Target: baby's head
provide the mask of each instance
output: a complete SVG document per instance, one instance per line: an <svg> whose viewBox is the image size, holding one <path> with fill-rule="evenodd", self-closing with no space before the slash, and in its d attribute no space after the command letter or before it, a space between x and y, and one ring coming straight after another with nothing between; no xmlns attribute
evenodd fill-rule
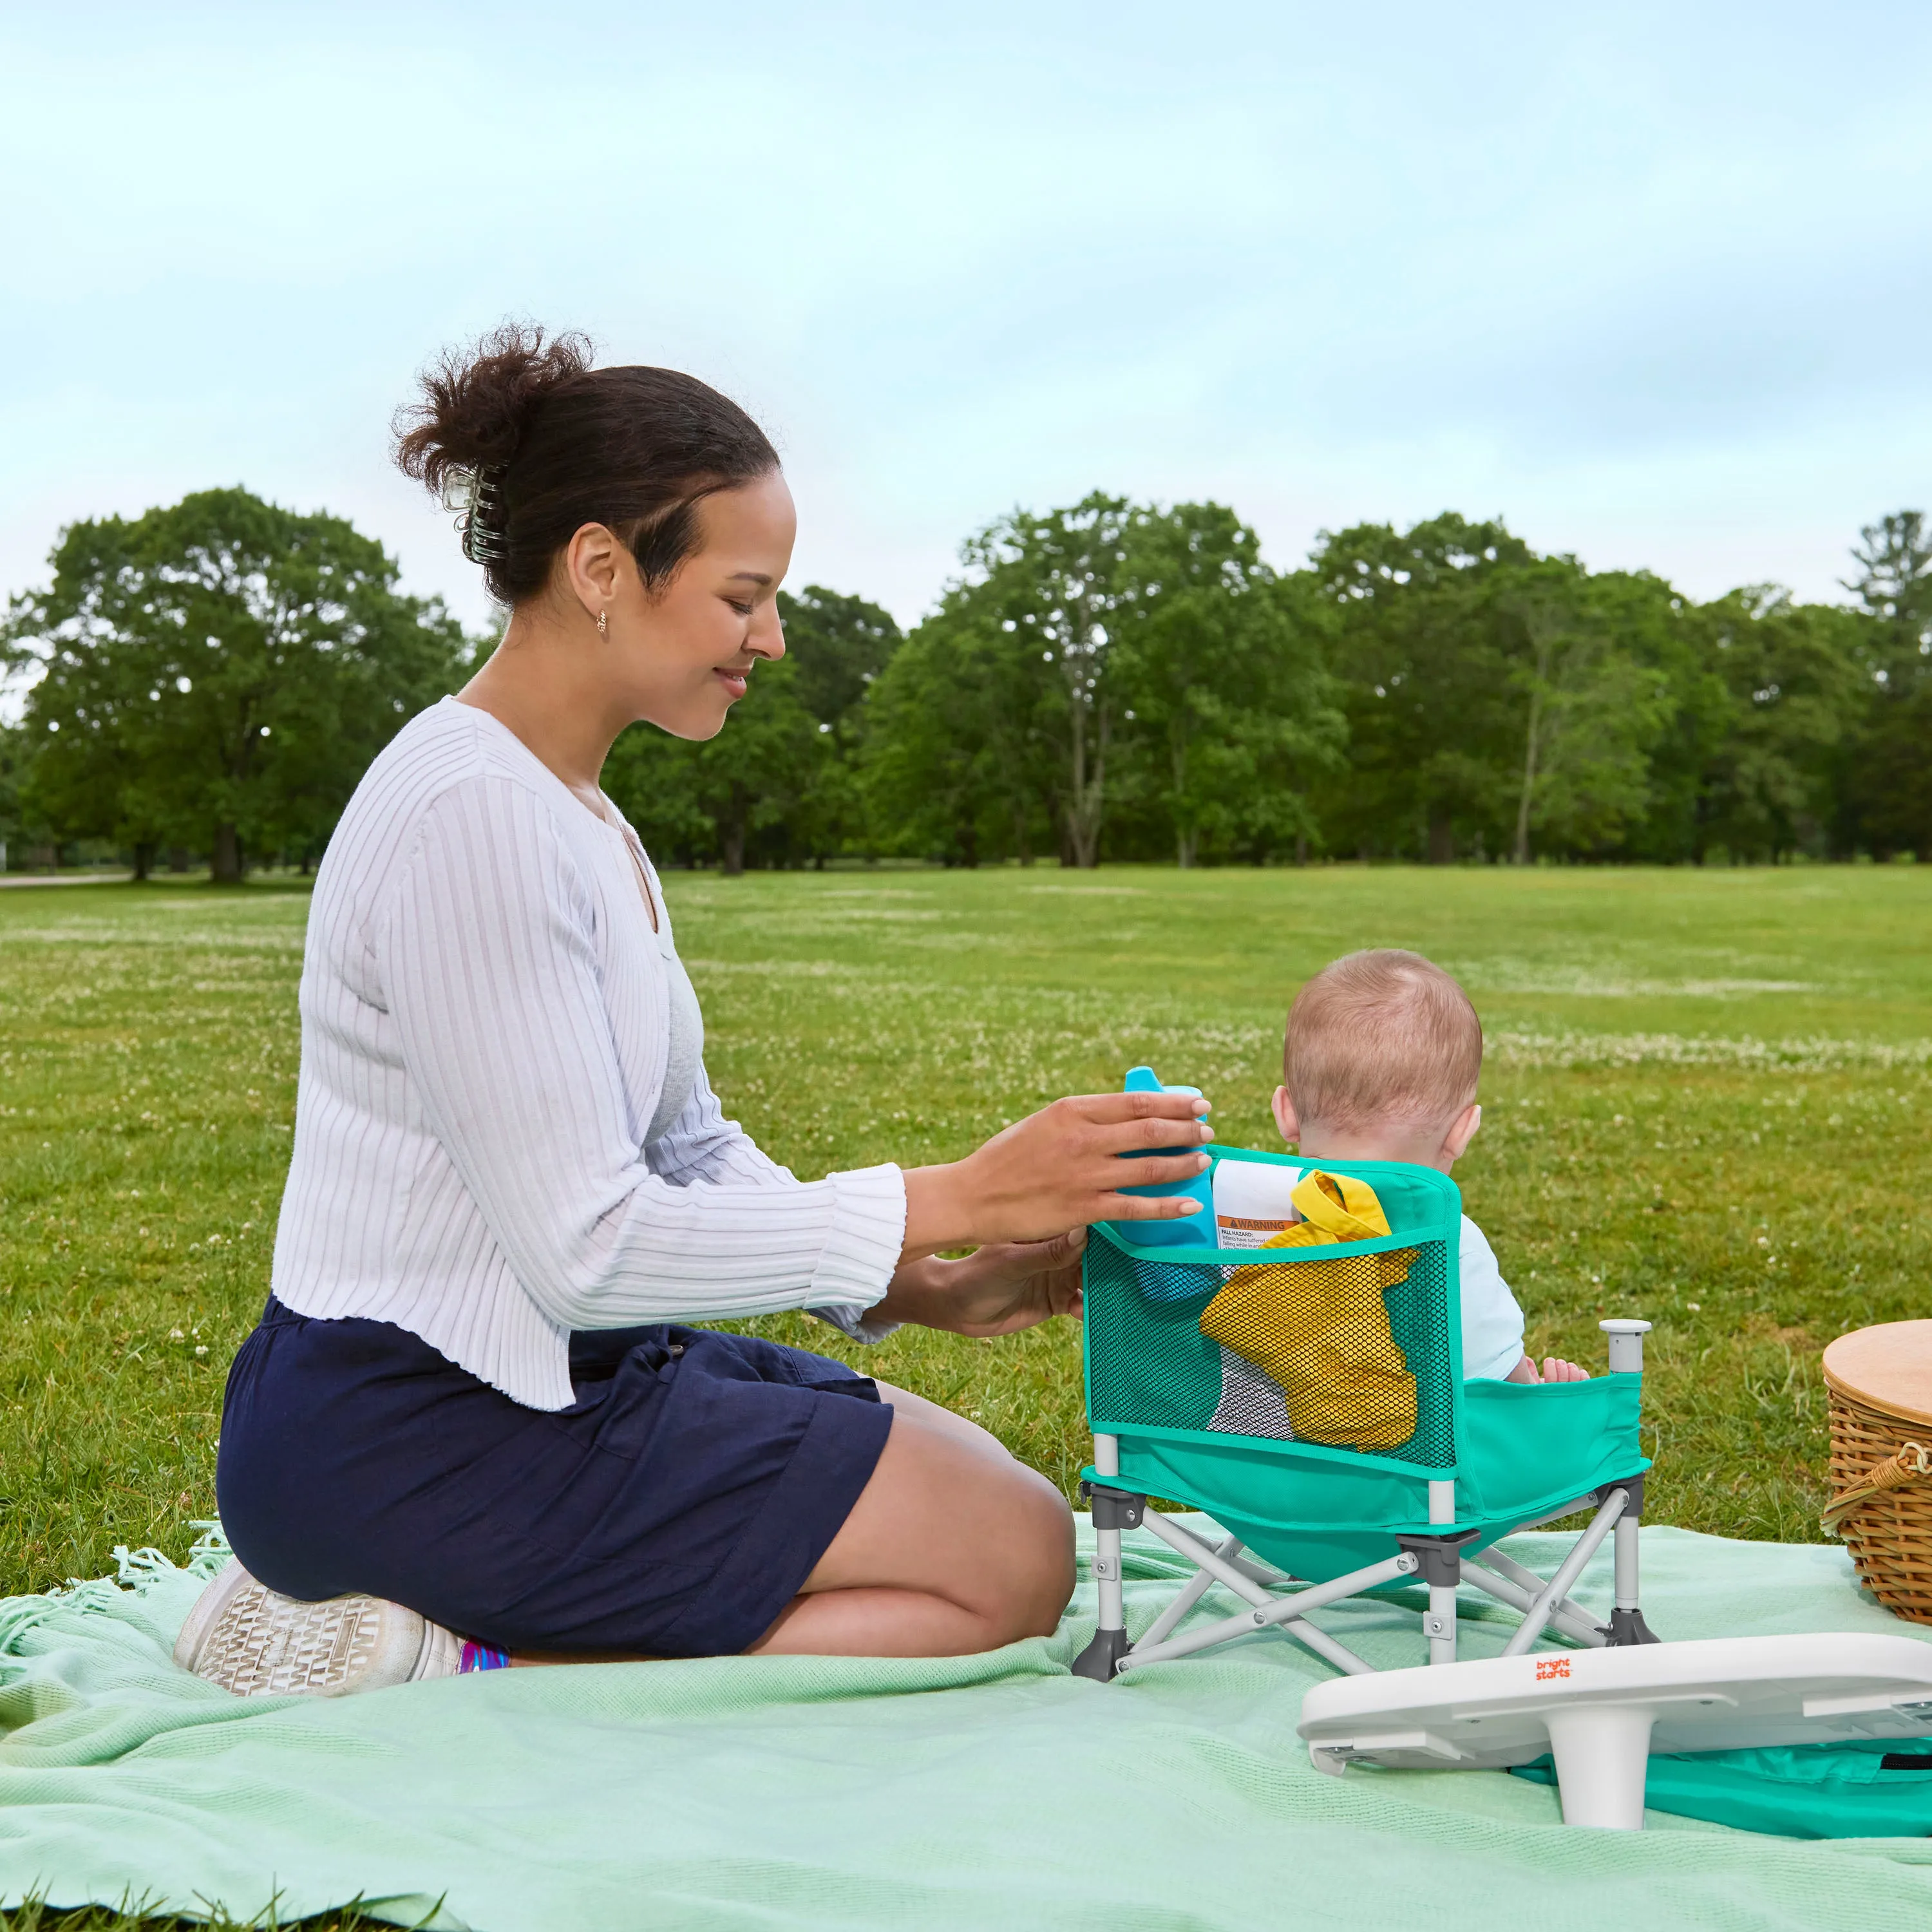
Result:
<svg viewBox="0 0 1932 1932"><path fill-rule="evenodd" d="M1433 1166L1448 1172L1480 1126L1480 1108L1475 1103L1483 1048L1481 1027L1469 999L1454 978L1418 953L1379 948L1354 952L1333 963L1301 987L1288 1015L1282 1084L1274 1097L1275 1115L1283 1137L1312 1157L1380 1159Z"/></svg>

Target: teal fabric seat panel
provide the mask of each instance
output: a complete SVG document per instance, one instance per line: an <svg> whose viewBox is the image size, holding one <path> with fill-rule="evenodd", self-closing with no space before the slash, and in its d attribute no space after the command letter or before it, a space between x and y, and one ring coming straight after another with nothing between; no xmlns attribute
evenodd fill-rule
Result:
<svg viewBox="0 0 1932 1932"><path fill-rule="evenodd" d="M1201 1510L1265 1558L1311 1582L1323 1582L1388 1558L1396 1535L1448 1528L1429 1520L1429 1482L1454 1480L1456 1528L1478 1532L1473 1549L1648 1466L1640 1445L1640 1377L1612 1374L1574 1384L1528 1385L1462 1379L1459 1267L1461 1197L1449 1178L1430 1169L1381 1162L1322 1162L1320 1167L1367 1180L1381 1202L1392 1234L1377 1241L1281 1251L1138 1245L1107 1225L1094 1229L1084 1266L1088 1402L1091 1426L1118 1441L1118 1473L1090 1479ZM1202 1314L1234 1270L1261 1264L1299 1265L1398 1247L1412 1252L1406 1278L1384 1294L1390 1334L1417 1380L1417 1427L1407 1442L1373 1451L1299 1440L1285 1426L1272 1436L1241 1432L1225 1418L1223 1350L1201 1330ZM1306 1166L1300 1161L1216 1147L1215 1158Z"/></svg>
<svg viewBox="0 0 1932 1932"><path fill-rule="evenodd" d="M1388 1557L1396 1534L1443 1530L1429 1522L1427 1482L1432 1472L1394 1467L1382 1459L1252 1438L1121 1434L1119 1475L1102 1480L1089 1468L1087 1478L1189 1505L1211 1516L1265 1558L1311 1582L1322 1582ZM1478 1530L1473 1550L1609 1483L1642 1473L1650 1465L1638 1449L1639 1378L1603 1376L1583 1383L1534 1387L1484 1382L1464 1384L1465 1454L1458 1467L1456 1528Z"/></svg>
<svg viewBox="0 0 1932 1932"><path fill-rule="evenodd" d="M1144 1430L1240 1432L1214 1420L1225 1394L1223 1350L1201 1329L1202 1316L1233 1273L1244 1268L1364 1265L1367 1258L1398 1249L1406 1256L1403 1278L1383 1296L1389 1334L1415 1378L1417 1414L1414 1436L1387 1452L1394 1459L1447 1475L1454 1460L1460 1346L1457 1268L1460 1197L1449 1178L1430 1169L1382 1162L1323 1162L1323 1169L1363 1179L1376 1190L1392 1232L1380 1240L1278 1250L1136 1244L1105 1222L1091 1230L1083 1268L1088 1416L1096 1433L1125 1434ZM1300 1167L1304 1163L1214 1147L1214 1158Z"/></svg>
<svg viewBox="0 0 1932 1932"><path fill-rule="evenodd" d="M1264 1559L1309 1582L1324 1582L1394 1553L1389 1525L1426 1524L1426 1481L1366 1457L1341 1456L1317 1465L1316 1474L1292 1466L1280 1444L1237 1438L1190 1442L1123 1435L1120 1438L1120 1474L1101 1479L1090 1468L1086 1478L1200 1509Z"/></svg>
<svg viewBox="0 0 1932 1932"><path fill-rule="evenodd" d="M1478 1380L1463 1384L1462 1454L1458 1474L1458 1520L1506 1520L1513 1527L1606 1484L1641 1473L1650 1466L1639 1449L1642 1382L1637 1376L1598 1375L1584 1382L1532 1385Z"/></svg>
<svg viewBox="0 0 1932 1932"><path fill-rule="evenodd" d="M1216 1408L1222 1386L1220 1348L1199 1329L1202 1312L1220 1285L1221 1270L1191 1268L1181 1276L1166 1261L1136 1264L1114 1243L1090 1240L1082 1277L1090 1410L1147 1424L1187 1429L1204 1429ZM1157 1296L1144 1292L1142 1277L1156 1268L1173 1282L1173 1292Z"/></svg>

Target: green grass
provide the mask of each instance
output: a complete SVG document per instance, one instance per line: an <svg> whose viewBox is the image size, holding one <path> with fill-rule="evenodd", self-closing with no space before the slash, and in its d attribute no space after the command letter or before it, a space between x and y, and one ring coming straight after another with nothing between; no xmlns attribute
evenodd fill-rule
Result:
<svg viewBox="0 0 1932 1932"><path fill-rule="evenodd" d="M1646 1400L1659 1460L1653 1515L1730 1535L1814 1538L1826 1440L1817 1354L1842 1329L1926 1312L1928 1064L1932 1066L1932 868L1713 872L1404 871L857 872L669 880L679 938L705 1001L712 1078L746 1126L802 1175L892 1157L910 1164L958 1155L1002 1123L1065 1091L1112 1088L1138 1060L1210 1090L1222 1138L1268 1148L1282 1012L1298 982L1338 952L1369 943L1417 946L1464 977L1490 1029L1485 1130L1457 1176L1529 1314L1532 1346L1600 1363L1600 1315L1639 1312L1657 1322ZM298 1065L296 994L306 898L291 881L226 894L182 884L0 891L0 1594L106 1571L117 1542L184 1553L193 1520L211 1515L222 1373L265 1295ZM911 1331L863 1352L800 1316L760 1324L971 1413L1064 1483L1083 1460L1078 1331L1066 1324L996 1343Z"/></svg>
<svg viewBox="0 0 1932 1932"><path fill-rule="evenodd" d="M0 1909L0 1932L394 1932L392 1922L372 1918L352 1905L298 1922L284 1922L273 1916L248 1922L236 1921L218 1907L211 1916L188 1920L170 1915L158 1917L97 1905L64 1910L31 1901L10 1910Z"/></svg>

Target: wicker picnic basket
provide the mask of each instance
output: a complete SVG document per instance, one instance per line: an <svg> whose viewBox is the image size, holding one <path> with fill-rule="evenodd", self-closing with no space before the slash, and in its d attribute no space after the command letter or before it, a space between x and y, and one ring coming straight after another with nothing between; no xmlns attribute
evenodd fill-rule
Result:
<svg viewBox="0 0 1932 1932"><path fill-rule="evenodd" d="M1825 1350L1822 1366L1828 1394L1832 1498L1822 1521L1846 1543L1859 1576L1884 1606L1902 1618L1932 1624L1932 1319L1876 1325L1840 1336Z"/></svg>

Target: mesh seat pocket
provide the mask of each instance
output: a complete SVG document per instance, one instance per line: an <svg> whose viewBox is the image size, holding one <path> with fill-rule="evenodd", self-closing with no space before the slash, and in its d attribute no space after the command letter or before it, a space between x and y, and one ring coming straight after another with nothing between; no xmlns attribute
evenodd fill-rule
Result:
<svg viewBox="0 0 1932 1932"><path fill-rule="evenodd" d="M1418 1419L1417 1382L1394 1335L1384 1299L1387 1291L1407 1281L1418 1250L1405 1249L1316 1260L1276 1262L1234 1269L1200 1318L1203 1333L1257 1368L1282 1390L1294 1436L1324 1444L1378 1450L1397 1448L1414 1437Z"/></svg>
<svg viewBox="0 0 1932 1932"><path fill-rule="evenodd" d="M1437 1471L1456 1463L1451 1326L1456 1318L1450 1277L1454 1256L1448 1241L1431 1232L1399 1247L1357 1256L1249 1262L1172 1262L1129 1252L1103 1234L1090 1240L1084 1262L1085 1340L1090 1415L1096 1426L1131 1432L1138 1428L1286 1443L1298 1438ZM1285 1298L1299 1294L1298 1276L1337 1262L1358 1273L1352 1293L1358 1300L1372 1292L1383 1312L1386 1342L1371 1328L1365 1344L1345 1326L1336 1356L1356 1366L1354 1395L1310 1408L1268 1368L1203 1330L1207 1312L1238 1276L1272 1276ZM1249 1313L1246 1294L1239 1340L1261 1342L1262 1355L1307 1357L1263 1306ZM1298 1406L1310 1424L1305 1430L1292 1420Z"/></svg>

